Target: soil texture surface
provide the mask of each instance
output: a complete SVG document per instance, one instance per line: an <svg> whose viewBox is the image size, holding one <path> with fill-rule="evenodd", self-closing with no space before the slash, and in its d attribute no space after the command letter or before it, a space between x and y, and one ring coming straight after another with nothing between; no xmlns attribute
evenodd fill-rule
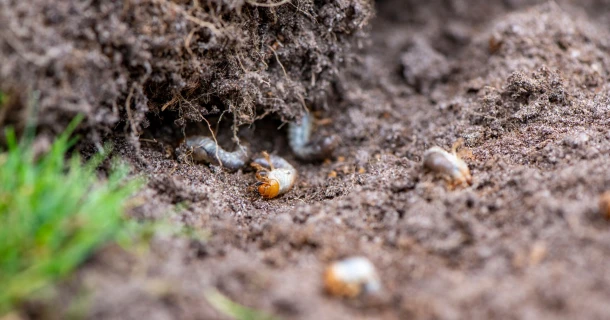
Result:
<svg viewBox="0 0 610 320"><path fill-rule="evenodd" d="M284 319L507 319L607 318L610 314L610 223L599 210L599 196L610 187L610 2L601 0L547 2L522 0L486 1L437 0L427 1L388 0L375 2L339 0L328 6L318 1L293 1L280 7L254 7L251 2L235 1L196 11L185 1L141 1L130 20L112 18L118 3L78 9L75 18L63 15L60 3L43 20L26 23L43 23L37 36L55 43L56 57L32 47L24 47L16 24L1 54L15 59L1 61L0 75L16 74L15 79L2 84L9 93L32 78L42 89L41 108L60 120L78 110L90 112L82 131L92 146L113 139L118 154L132 163L135 173L148 177L148 186L138 195L131 216L143 220L164 220L189 227L204 235L198 239L158 235L152 238L148 252L139 255L113 246L97 254L61 287L63 301L87 292L87 319L226 319L207 299L212 289L241 304ZM296 167L299 177L292 190L275 199L264 200L249 188L257 182L252 167L230 172L218 166L185 161L176 150L186 134L209 134L210 127L221 145L248 144L254 153L265 151L283 157ZM344 300L324 293L322 275L327 264L351 256L366 256L375 266L384 289L377 295ZM314 136L337 135L341 140L332 157L320 162L302 162L293 155L288 142L286 122L300 119L306 107L317 117ZM458 140L464 142L457 152L471 170L473 185L453 186L421 165L424 152L435 145L449 151ZM77 20L73 26L104 22L89 35L87 29L54 29L49 26ZM74 64L70 67L40 71L47 58ZM42 126L52 134L61 121L41 113ZM53 316L38 305L29 312L30 317ZM20 113L10 112L0 120L19 123ZM181 30L174 22L181 14L188 17ZM83 101L78 90L93 94ZM78 58L69 60L62 49ZM23 55L32 61L23 67Z"/></svg>

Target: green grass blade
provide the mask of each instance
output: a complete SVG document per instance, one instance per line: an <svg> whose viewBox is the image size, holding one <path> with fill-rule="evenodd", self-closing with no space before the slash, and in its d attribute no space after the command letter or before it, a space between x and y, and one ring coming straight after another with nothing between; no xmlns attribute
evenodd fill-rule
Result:
<svg viewBox="0 0 610 320"><path fill-rule="evenodd" d="M101 154L93 156L91 160L84 162L77 155L67 159L66 154L76 140L70 137L83 117L79 116L71 122L65 132L56 139L48 152L34 160L30 139L24 138L19 144L14 132L10 129L6 130L7 151L0 153L0 315L9 311L19 302L40 289L52 284L72 271L98 248L109 241L115 241L127 224L123 213L126 202L144 183L138 179L128 179L129 167L115 163L106 180L97 177L97 168L109 153L109 147Z"/></svg>
<svg viewBox="0 0 610 320"><path fill-rule="evenodd" d="M224 314L237 320L277 320L277 318L266 314L260 311L249 308L241 305L232 301L213 288L212 290L207 291L205 295L207 300L215 309Z"/></svg>

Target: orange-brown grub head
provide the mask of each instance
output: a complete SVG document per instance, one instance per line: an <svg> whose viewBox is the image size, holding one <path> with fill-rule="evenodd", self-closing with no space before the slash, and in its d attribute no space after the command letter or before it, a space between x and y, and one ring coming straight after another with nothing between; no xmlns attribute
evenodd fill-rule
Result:
<svg viewBox="0 0 610 320"><path fill-rule="evenodd" d="M332 267L328 267L324 273L324 287L327 293L333 296L348 298L353 298L359 295L362 291L361 284L357 283L350 283L343 281L337 277L337 275L335 271Z"/></svg>
<svg viewBox="0 0 610 320"><path fill-rule="evenodd" d="M278 181L273 179L268 179L268 180L260 182L258 186L258 191L260 195L264 198L269 199L276 197L279 194L280 186Z"/></svg>

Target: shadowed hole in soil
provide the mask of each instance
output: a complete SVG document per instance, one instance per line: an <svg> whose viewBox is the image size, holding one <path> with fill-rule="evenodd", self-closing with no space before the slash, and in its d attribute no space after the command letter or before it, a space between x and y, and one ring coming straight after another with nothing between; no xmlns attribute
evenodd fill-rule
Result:
<svg viewBox="0 0 610 320"><path fill-rule="evenodd" d="M145 141L160 141L174 149L178 148L184 141L185 137L202 136L215 138L219 145L227 151L233 151L241 144L247 145L252 156L259 155L263 150L295 161L288 144L287 137L287 124L283 122L277 117L271 115L256 121L249 125L243 125L235 128L231 113L225 112L205 116L205 121L199 122L188 121L182 126L182 115L176 111L164 111L158 115L150 113L147 118L149 127L140 138Z"/></svg>

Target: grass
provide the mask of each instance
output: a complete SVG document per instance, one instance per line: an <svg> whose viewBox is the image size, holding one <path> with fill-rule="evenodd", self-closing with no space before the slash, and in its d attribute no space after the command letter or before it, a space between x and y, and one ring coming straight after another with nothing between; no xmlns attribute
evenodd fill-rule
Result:
<svg viewBox="0 0 610 320"><path fill-rule="evenodd" d="M7 150L0 154L0 315L10 311L21 301L37 291L54 283L71 272L98 248L110 241L117 239L126 223L123 213L127 201L143 183L138 180L127 181L129 168L116 162L106 179L99 179L97 169L108 152L101 153L84 163L78 155L66 158L69 149L76 141L70 137L80 118L74 120L64 133L55 140L47 154L34 157L31 146L31 138L18 142L13 130L6 130Z"/></svg>
<svg viewBox="0 0 610 320"><path fill-rule="evenodd" d="M277 320L277 318L254 309L249 308L232 301L221 293L214 289L210 289L205 295L208 302L218 311L224 314L237 320Z"/></svg>

